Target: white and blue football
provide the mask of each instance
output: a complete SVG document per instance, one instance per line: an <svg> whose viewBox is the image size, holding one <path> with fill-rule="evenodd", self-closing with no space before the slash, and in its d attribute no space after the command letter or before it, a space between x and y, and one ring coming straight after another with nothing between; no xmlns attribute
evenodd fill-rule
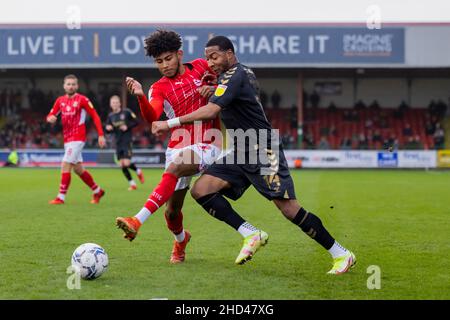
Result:
<svg viewBox="0 0 450 320"><path fill-rule="evenodd" d="M107 270L109 262L107 253L105 251L102 247L96 244L92 243L85 243L76 248L72 255L71 263L73 268L79 273L81 278L89 280L95 279L99 277Z"/></svg>

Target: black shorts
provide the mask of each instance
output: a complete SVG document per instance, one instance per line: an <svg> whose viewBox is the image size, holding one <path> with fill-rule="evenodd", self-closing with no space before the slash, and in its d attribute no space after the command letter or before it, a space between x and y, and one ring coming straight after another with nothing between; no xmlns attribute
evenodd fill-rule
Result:
<svg viewBox="0 0 450 320"><path fill-rule="evenodd" d="M233 200L239 199L250 185L253 185L257 191L269 200L280 199L296 199L294 184L283 152L281 148L275 165L249 164L229 164L224 161L224 163L214 163L203 173L217 177L230 183L232 187L221 190L220 193ZM271 168L275 170L269 170Z"/></svg>
<svg viewBox="0 0 450 320"><path fill-rule="evenodd" d="M123 159L131 159L132 155L132 147L131 143L127 143L129 144L121 144L117 146L116 151L117 158L118 160Z"/></svg>

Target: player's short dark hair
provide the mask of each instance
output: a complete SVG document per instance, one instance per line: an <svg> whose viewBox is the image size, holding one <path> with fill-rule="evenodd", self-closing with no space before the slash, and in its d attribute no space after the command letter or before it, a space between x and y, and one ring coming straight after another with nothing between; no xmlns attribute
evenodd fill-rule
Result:
<svg viewBox="0 0 450 320"><path fill-rule="evenodd" d="M150 56L155 58L161 54L167 52L172 52L180 50L182 43L181 36L177 33L173 31L161 29L158 29L147 37L144 41L145 45L146 55Z"/></svg>
<svg viewBox="0 0 450 320"><path fill-rule="evenodd" d="M63 81L65 82L67 79L71 79L78 80L78 78L73 74L69 74L65 76Z"/></svg>
<svg viewBox="0 0 450 320"><path fill-rule="evenodd" d="M231 50L234 54L235 52L233 44L230 39L224 36L220 36L220 35L212 38L207 42L206 47L217 46L218 46L221 51L224 51Z"/></svg>

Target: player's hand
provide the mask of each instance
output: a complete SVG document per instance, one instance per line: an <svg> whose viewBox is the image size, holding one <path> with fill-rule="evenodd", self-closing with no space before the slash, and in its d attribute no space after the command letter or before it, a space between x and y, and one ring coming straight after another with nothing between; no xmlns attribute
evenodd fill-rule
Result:
<svg viewBox="0 0 450 320"><path fill-rule="evenodd" d="M201 79L201 80L203 84L212 85L217 85L218 81L217 76L213 74L206 72L208 73L205 73Z"/></svg>
<svg viewBox="0 0 450 320"><path fill-rule="evenodd" d="M99 136L98 139L98 143L100 148L105 148L106 146L106 141L104 136Z"/></svg>
<svg viewBox="0 0 450 320"><path fill-rule="evenodd" d="M199 93L202 97L207 98L211 97L211 96L214 92L215 91L215 87L213 86L205 85L197 89Z"/></svg>
<svg viewBox="0 0 450 320"><path fill-rule="evenodd" d="M56 122L57 118L56 116L52 115L51 115L47 117L47 122L52 124Z"/></svg>
<svg viewBox="0 0 450 320"><path fill-rule="evenodd" d="M125 131L129 128L124 124L122 125L118 128L122 131Z"/></svg>
<svg viewBox="0 0 450 320"><path fill-rule="evenodd" d="M112 131L113 130L113 126L108 124L109 125L105 125L107 126L105 127L107 131Z"/></svg>
<svg viewBox="0 0 450 320"><path fill-rule="evenodd" d="M131 94L138 96L143 96L144 94L142 87L142 86L138 81L133 78L129 77L126 77L126 82L128 90Z"/></svg>
<svg viewBox="0 0 450 320"><path fill-rule="evenodd" d="M167 121L154 121L152 124L152 133L157 136L159 136L161 135L169 130L169 127Z"/></svg>

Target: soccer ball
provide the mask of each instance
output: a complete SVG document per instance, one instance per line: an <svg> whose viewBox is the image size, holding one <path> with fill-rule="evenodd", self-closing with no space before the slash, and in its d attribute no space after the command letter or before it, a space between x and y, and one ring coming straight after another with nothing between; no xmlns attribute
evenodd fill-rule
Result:
<svg viewBox="0 0 450 320"><path fill-rule="evenodd" d="M91 280L99 277L107 270L109 262L107 253L105 251L102 247L96 244L92 243L85 243L76 248L72 255L71 263L73 268L79 273L82 279L86 279Z"/></svg>

